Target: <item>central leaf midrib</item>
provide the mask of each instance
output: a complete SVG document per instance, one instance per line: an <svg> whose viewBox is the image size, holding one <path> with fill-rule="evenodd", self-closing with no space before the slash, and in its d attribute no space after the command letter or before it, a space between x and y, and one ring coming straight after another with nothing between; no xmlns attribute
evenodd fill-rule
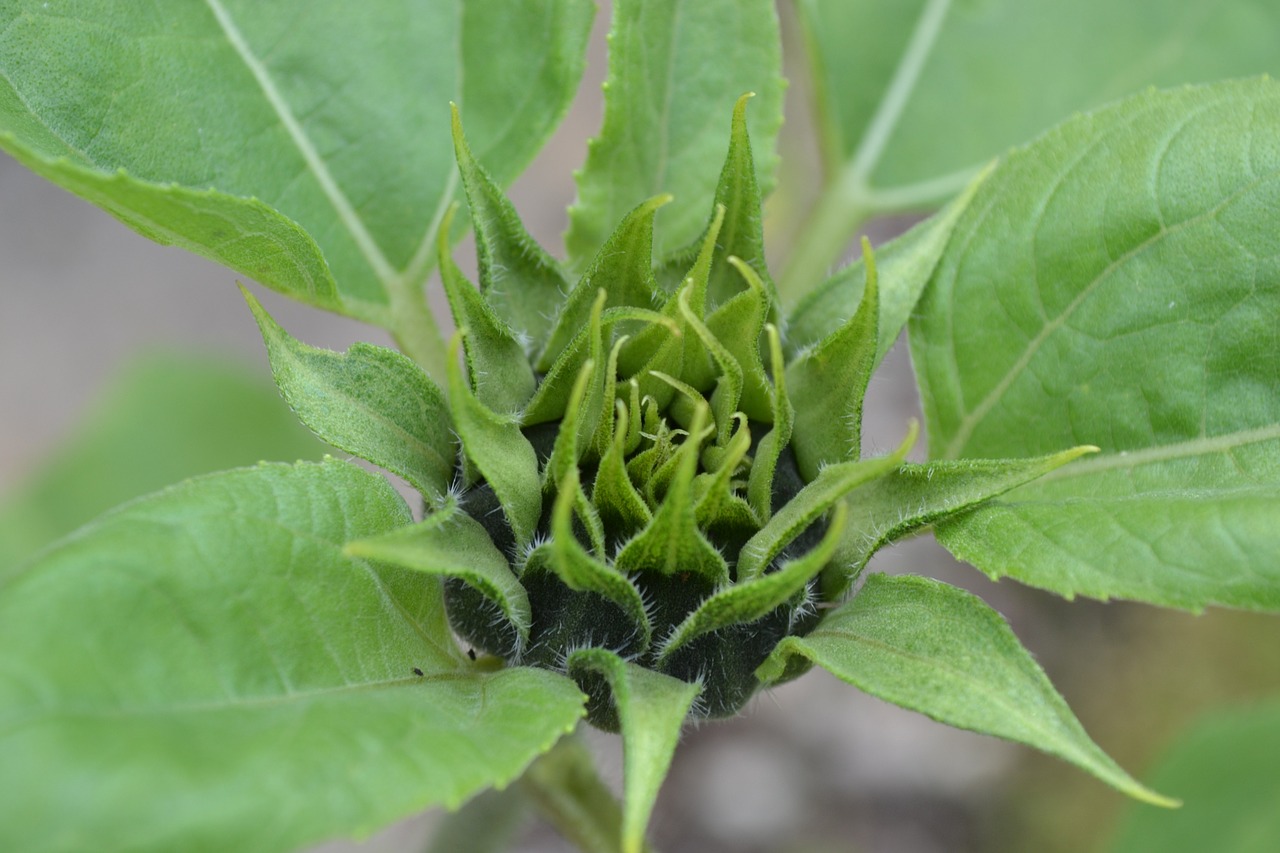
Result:
<svg viewBox="0 0 1280 853"><path fill-rule="evenodd" d="M1161 462L1226 452L1252 444L1280 439L1280 423L1264 427L1221 434L1134 450L1121 451L1076 462L1052 472L1041 479L1043 483L1107 471L1131 469Z"/></svg>
<svg viewBox="0 0 1280 853"><path fill-rule="evenodd" d="M267 68L255 54L220 0L204 0L231 47L243 62L257 83L264 97L278 118L343 225L376 277L384 284L397 280L397 274L332 174L302 126L293 114L291 108L277 88Z"/></svg>

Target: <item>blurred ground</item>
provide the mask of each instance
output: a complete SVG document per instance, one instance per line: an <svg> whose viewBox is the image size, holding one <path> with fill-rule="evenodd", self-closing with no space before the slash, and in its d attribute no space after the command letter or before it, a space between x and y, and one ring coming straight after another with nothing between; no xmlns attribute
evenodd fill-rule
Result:
<svg viewBox="0 0 1280 853"><path fill-rule="evenodd" d="M1076 771L995 740L949 729L860 694L820 672L759 698L740 719L689 731L659 803L653 830L657 846L668 853L731 851L917 853L1010 850L1095 850L1121 806L1121 797ZM220 353L267 371L261 340L228 271L184 252L153 245L102 213L3 159L0 171L0 496L10 489L60 441L107 378L133 353L166 345ZM1195 711L1213 701L1280 692L1280 632L1274 620L1225 613L1198 618L1131 606L1067 603L1008 584L993 584L954 562L927 538L906 543L879 557L872 569L928 574L976 590L1007 616L1103 747L1139 776L1158 744ZM559 251L565 206L573 199L571 172L583 159L586 139L599 127L606 8L601 10L583 93L557 137L513 190L513 200L543 244ZM917 404L905 350L899 345L873 383L867 406L867 443L880 450L896 445ZM297 338L339 350L360 339L388 344L385 333L258 291L269 309ZM433 815L395 827L359 849L421 850ZM797 134L783 153L794 173L817 161L811 141ZM536 825L524 837L519 849L549 853L570 848ZM616 738L592 736L608 773L617 780L621 758ZM877 224L871 240L881 243L907 222ZM791 109L803 108L801 80L792 84ZM803 191L784 207L803 210ZM328 844L325 853L356 849L346 844Z"/></svg>

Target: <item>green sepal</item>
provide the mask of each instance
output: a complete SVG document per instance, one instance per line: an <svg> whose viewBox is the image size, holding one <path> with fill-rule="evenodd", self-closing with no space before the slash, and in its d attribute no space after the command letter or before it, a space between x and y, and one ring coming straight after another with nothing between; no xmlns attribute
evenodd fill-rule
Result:
<svg viewBox="0 0 1280 853"><path fill-rule="evenodd" d="M249 291L241 288L265 341L276 384L298 418L320 438L334 446L365 459L405 479L429 500L442 501L452 483L457 452L449 410L441 391L412 360L392 350L358 342L344 353L313 347L296 340L277 324Z"/></svg>
<svg viewBox="0 0 1280 853"><path fill-rule="evenodd" d="M578 461L583 451L584 443L581 439L582 428L579 421L587 407L593 405L599 410L598 396L600 384L597 378L596 362L590 360L583 364L573 388L566 413L557 432L553 448L543 473L543 492L548 496L558 488L567 486L573 490L572 500L575 513L585 528L593 550L599 557L604 555L606 545L602 520L582 490L578 474ZM587 397L592 391L597 399L588 402Z"/></svg>
<svg viewBox="0 0 1280 853"><path fill-rule="evenodd" d="M676 468L665 494L648 526L620 550L615 561L616 569L624 574L651 573L667 576L688 573L704 578L714 586L729 580L728 566L723 557L698 528L693 497L693 482L697 472L700 446L708 427L709 413L704 405L697 410L688 436L675 455Z"/></svg>
<svg viewBox="0 0 1280 853"><path fill-rule="evenodd" d="M729 146L716 189L715 209L724 209L722 226L714 221L719 217L715 211L704 235L687 248L676 253L662 263L657 272L660 282L667 282L682 274L709 234L718 230L718 238L712 237L717 248L708 283L708 295L711 306L719 306L742 291L742 280L726 263L731 255L743 259L757 274L768 296L768 305L779 305L776 288L766 267L761 198L746 120L746 106L755 93L746 93L737 100L733 113Z"/></svg>
<svg viewBox="0 0 1280 853"><path fill-rule="evenodd" d="M652 514L644 499L636 489L627 473L625 455L625 447L630 426L627 406L618 400L615 407L618 423L614 432L614 439L601 458L592 488L591 501L596 508L606 529L624 531L624 535L631 535L643 529L652 521Z"/></svg>
<svg viewBox="0 0 1280 853"><path fill-rule="evenodd" d="M861 427L863 402L870 377L876 363L879 306L876 267L870 243L863 237L863 248L866 270L866 279L860 306L848 321L813 349L787 367L788 392L795 408L795 427L792 445L800 475L807 481L813 480L825 465L856 460L861 456Z"/></svg>
<svg viewBox="0 0 1280 853"><path fill-rule="evenodd" d="M572 388L564 416L559 425L552 450L543 471L543 491L549 494L577 465L585 448L580 435L589 388L598 389L596 361L588 360L582 365Z"/></svg>
<svg viewBox="0 0 1280 853"><path fill-rule="evenodd" d="M773 498L775 474L780 456L791 440L794 420L794 410L790 402L786 384L784 364L782 357L780 335L772 324L766 326L766 333L769 343L774 380L772 394L772 428L760 441L748 478L747 500L761 523L767 522L773 514Z"/></svg>
<svg viewBox="0 0 1280 853"><path fill-rule="evenodd" d="M683 320L682 299L696 317L704 317L706 310L706 289L720 223L723 217L723 208L718 207L706 235L691 265L681 266L687 272L661 309L661 313L672 321L673 327L651 327L638 334L622 352L619 363L626 375L635 376L641 385L642 393L653 394L665 405L670 400L670 390L654 380L651 374L656 371L696 382L701 391L709 389L714 377L710 362L697 335L691 334Z"/></svg>
<svg viewBox="0 0 1280 853"><path fill-rule="evenodd" d="M604 310L596 322L595 313L591 314L587 325L561 354L546 374L524 412L522 423L527 426L558 420L563 417L572 387L582 363L591 357L601 364L605 339L610 335L615 324L626 321L642 323L670 323L668 319L653 310L630 307L618 307ZM604 291L599 291L597 305L604 306Z"/></svg>
<svg viewBox="0 0 1280 853"><path fill-rule="evenodd" d="M762 529L743 546L737 565L738 583L749 581L763 573L777 555L793 540L856 487L885 475L899 467L916 438L919 429L913 421L903 442L894 452L884 457L832 465L826 468L776 513Z"/></svg>
<svg viewBox="0 0 1280 853"><path fill-rule="evenodd" d="M971 593L925 577L872 574L854 599L829 613L806 637L787 637L755 672L762 682L772 683L786 671L789 658L804 657L867 693L952 726L1024 743L1073 763L1130 796L1160 806L1177 804L1138 783L1093 743L1068 706L998 612Z"/></svg>
<svg viewBox="0 0 1280 853"><path fill-rule="evenodd" d="M509 326L495 313L486 300L466 278L453 260L449 250L449 233L456 207L451 207L444 219L439 233L438 264L443 285L456 326L469 331L463 342L469 383L477 398L487 407L500 414L514 414L520 412L532 396L538 384L524 347Z"/></svg>
<svg viewBox="0 0 1280 853"><path fill-rule="evenodd" d="M453 505L430 515L417 524L407 525L373 537L356 540L346 544L342 552L348 556L433 575L461 580L492 602L510 622L520 639L516 652L527 642L532 617L526 593L511 570L508 560L494 545L485 529L457 506Z"/></svg>
<svg viewBox="0 0 1280 853"><path fill-rule="evenodd" d="M730 625L754 622L804 591L806 584L818 575L834 554L844 530L846 507L838 502L832 512L827 530L818 545L800 557L786 562L778 570L729 587L709 597L674 630L658 650L657 661L659 667L670 654L700 636Z"/></svg>
<svg viewBox="0 0 1280 853"><path fill-rule="evenodd" d="M640 593L632 582L622 574L589 554L578 542L573 529L573 518L577 502L575 497L581 493L575 468L560 485L552 513L552 536L549 542L538 547L533 554L543 553L542 563L557 575L566 586L577 592L594 592L616 605L633 620L641 637L640 650L647 649L651 638L651 628L647 608ZM531 555L532 563L539 559Z"/></svg>
<svg viewBox="0 0 1280 853"><path fill-rule="evenodd" d="M535 366L538 371L546 373L587 323L598 289L607 291L606 308L622 307L655 308L655 288L651 265L654 218L658 209L672 199L671 195L660 195L640 204L625 217L564 301L548 341Z"/></svg>
<svg viewBox="0 0 1280 853"><path fill-rule="evenodd" d="M451 339L446 366L449 391L449 402L456 430L461 440L465 455L492 489L504 512L519 548L523 548L533 537L542 512L541 482L536 451L522 432L516 419L494 413L477 399L461 376L458 356L462 338L468 333L461 328Z"/></svg>
<svg viewBox="0 0 1280 853"><path fill-rule="evenodd" d="M568 657L568 672L591 697L596 686L594 676L603 680L611 695L611 702L623 740L624 758L624 802L621 847L622 853L640 853L644 848L645 832L660 788L669 768L683 724L700 690L699 686L636 665L607 650L597 648L575 651Z"/></svg>
<svg viewBox="0 0 1280 853"><path fill-rule="evenodd" d="M688 303L688 290L682 290L679 299L680 311L687 327L702 344L715 367L717 375L710 401L713 422L717 431L716 444L724 444L728 439L734 413L739 410L742 397L744 378L742 367L726 347L693 312Z"/></svg>
<svg viewBox="0 0 1280 853"><path fill-rule="evenodd" d="M558 264L527 232L513 206L499 187L473 157L464 137L457 107L452 105L452 131L456 157L473 224L481 291L494 312L510 326L528 335L535 350L541 349L551 333L553 312L563 303L569 284ZM447 240L448 224L440 230Z"/></svg>
<svg viewBox="0 0 1280 853"><path fill-rule="evenodd" d="M730 143L716 191L716 203L726 208L725 221L717 241L725 259L737 257L747 264L758 277L770 305L779 305L778 293L766 266L761 197L746 120L746 106L755 93L747 93L737 100L732 117ZM716 264L711 271L709 298L712 305L718 305L731 298L741 290L741 281L736 273L723 264Z"/></svg>
<svg viewBox="0 0 1280 853"><path fill-rule="evenodd" d="M602 391L599 398L599 408L598 423L591 441L591 448L598 457L602 457L613 444L615 420L614 413L614 404L617 398L618 358L629 337L624 335L615 340L609 354L603 376Z"/></svg>
<svg viewBox="0 0 1280 853"><path fill-rule="evenodd" d="M924 526L945 520L1016 487L1036 479L1086 454L1097 452L1097 447L1082 446L1054 454L1029 459L936 461L920 464L908 463L882 477L858 487L844 498L850 513L845 535L830 566L823 574L823 600L836 600L843 596L876 551Z"/></svg>
<svg viewBox="0 0 1280 853"><path fill-rule="evenodd" d="M713 473L700 474L695 481L695 515L698 525L715 541L723 543L743 543L764 524L749 503L738 494L735 482L741 465L750 447L751 435L745 416L740 413L734 417L739 426L724 448L706 448L703 452L704 465ZM726 550L731 553L739 550L731 545ZM708 454L716 457L708 464Z"/></svg>
<svg viewBox="0 0 1280 853"><path fill-rule="evenodd" d="M752 419L760 420L770 417L772 390L760 350L760 339L769 316L770 306L764 284L752 267L736 256L730 256L727 261L747 283L748 288L717 308L706 320L707 327L716 338L721 341L740 366L743 374L743 387L739 407Z"/></svg>

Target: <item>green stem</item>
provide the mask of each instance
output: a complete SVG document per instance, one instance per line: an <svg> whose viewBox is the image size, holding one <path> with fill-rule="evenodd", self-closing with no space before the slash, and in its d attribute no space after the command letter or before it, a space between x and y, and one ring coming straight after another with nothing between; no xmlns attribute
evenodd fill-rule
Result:
<svg viewBox="0 0 1280 853"><path fill-rule="evenodd" d="M951 0L927 0L891 79L856 149L824 191L791 254L778 287L784 304L793 305L820 282L848 245L856 229L879 210L875 205L875 194L868 189L868 182L908 102L945 19Z"/></svg>
<svg viewBox="0 0 1280 853"><path fill-rule="evenodd" d="M389 285L391 322L390 331L399 349L416 362L441 388L445 387L446 379L447 347L435 318L431 312L422 287L400 279L394 286Z"/></svg>
<svg viewBox="0 0 1280 853"><path fill-rule="evenodd" d="M825 278L850 242L852 234L875 212L864 201L867 191L861 175L854 172L847 163L836 179L828 184L809 216L788 256L778 287L781 300L786 308L794 307L802 297Z"/></svg>
<svg viewBox="0 0 1280 853"><path fill-rule="evenodd" d="M585 853L622 853L622 811L611 790L598 776L589 750L577 737L565 737L550 751L533 763L520 780L526 793L547 821ZM653 853L652 848L645 846L646 853Z"/></svg>

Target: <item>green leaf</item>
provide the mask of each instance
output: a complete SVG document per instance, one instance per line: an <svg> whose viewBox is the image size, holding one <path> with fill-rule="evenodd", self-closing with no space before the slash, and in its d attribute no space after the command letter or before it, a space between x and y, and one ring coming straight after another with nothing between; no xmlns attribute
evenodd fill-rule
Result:
<svg viewBox="0 0 1280 853"><path fill-rule="evenodd" d="M793 448L799 473L805 481L813 481L825 465L856 460L861 457L862 409L864 396L875 364L879 310L876 269L869 242L863 238L863 249L867 273L861 304L849 321L801 358L787 365L787 388L795 413Z"/></svg>
<svg viewBox="0 0 1280 853"><path fill-rule="evenodd" d="M928 209L956 193L992 157L1068 116L1154 85L1168 86L1280 71L1270 33L1280 26L1280 11L1268 0L1133 0L1124 3L1084 0L1067 5L1050 0L986 0L961 4L950 0L804 0L799 4L813 66L828 181L791 255L782 281L784 295L801 296L839 256L860 223L881 212Z"/></svg>
<svg viewBox="0 0 1280 853"><path fill-rule="evenodd" d="M921 385L932 455L939 458L1036 455L1087 442L1104 452L938 527L939 541L992 576L1006 575L1068 596L1121 597L1192 609L1212 604L1280 610L1280 532L1273 520L1280 516L1280 355L1274 319L1280 312L1280 228L1280 145L1280 84L1264 79L1145 94L1070 121L1002 162L961 216L912 326L913 358Z"/></svg>
<svg viewBox="0 0 1280 853"><path fill-rule="evenodd" d="M268 380L233 362L166 351L138 357L116 375L72 435L0 502L0 579L31 554L111 507L184 478L223 469L252 464L262 459L289 460L320 457L324 447L301 426Z"/></svg>
<svg viewBox="0 0 1280 853"><path fill-rule="evenodd" d="M511 623L523 641L527 641L532 617L527 596L512 571L506 556L499 551L481 525L455 505L432 514L419 523L398 528L379 535L350 542L343 549L345 555L403 569L444 577L458 578L474 588L498 607Z"/></svg>
<svg viewBox="0 0 1280 853"><path fill-rule="evenodd" d="M566 246L575 265L593 257L620 218L643 200L664 192L680 193L664 214L662 231L655 244L657 257L690 243L702 232L717 184L717 168L724 158L724 120L738 97L751 90L759 95L751 111L760 187L767 193L777 164L773 145L780 126L783 83L777 13L771 0L621 0L615 2L603 128L590 144L586 164L578 176L578 200L571 210Z"/></svg>
<svg viewBox="0 0 1280 853"><path fill-rule="evenodd" d="M1181 794L1186 804L1174 814L1141 807L1131 809L1122 824L1112 849L1113 853L1143 853L1156 850L1166 853L1194 853L1205 850L1221 850L1236 853L1266 853L1280 847L1280 776L1274 771L1280 758L1280 704L1273 700L1263 705L1208 714L1173 744L1151 773L1153 784Z"/></svg>
<svg viewBox="0 0 1280 853"><path fill-rule="evenodd" d="M277 386L299 419L328 443L380 466L406 480L428 499L441 501L452 483L457 454L447 405L439 388L408 358L391 350L360 342L344 353L312 347L293 338L269 316L255 297L242 287L243 293L264 337Z"/></svg>
<svg viewBox="0 0 1280 853"><path fill-rule="evenodd" d="M550 134L578 86L593 9L587 0L512 5L491 0L421 4L376 0L353 10L333 1L307 7L307 15L288 5L216 0L170 8L161 16L148 7L93 0L70 9L21 0L0 13L0 146L38 173L100 205L148 237L189 248L303 301L386 325L395 303L421 284L434 258L434 235L455 183L447 102L464 104L478 155L502 182L512 180Z"/></svg>
<svg viewBox="0 0 1280 853"><path fill-rule="evenodd" d="M856 579L876 551L926 525L940 522L1007 491L1044 475L1097 449L1085 446L1046 456L1027 459L938 461L921 464L906 463L897 469L854 489L843 498L849 510L846 532L831 566L824 576L823 600L837 600Z"/></svg>
<svg viewBox="0 0 1280 853"><path fill-rule="evenodd" d="M129 504L68 537L0 588L0 746L6 758L0 765L0 847L27 850L289 850L336 835L362 835L433 803L455 806L483 788L511 780L581 716L581 698L571 681L550 673L518 669L489 674L467 671L444 618L439 585L417 573L375 567L342 554L342 544L408 523L409 509L384 479L341 461L320 464L268 465L200 478Z"/></svg>
<svg viewBox="0 0 1280 853"><path fill-rule="evenodd" d="M970 593L925 577L872 575L854 599L828 615L809 636L786 638L757 674L766 682L782 676L789 657L802 656L869 694L926 715L942 723L1024 743L1075 764L1128 795L1160 806L1177 804L1138 784L1091 741L1064 701L1000 615Z"/></svg>
<svg viewBox="0 0 1280 853"><path fill-rule="evenodd" d="M985 169L954 199L940 211L895 239L875 250L879 310L875 364L880 363L905 327L925 288L959 218L990 171ZM785 344L788 357L793 358L827 338L845 325L861 304L867 274L865 254L809 292L796 306L788 318Z"/></svg>
<svg viewBox="0 0 1280 853"><path fill-rule="evenodd" d="M624 752L624 803L622 829L622 853L640 853L644 848L645 831L659 790L669 768L682 726L699 691L699 687L625 661L605 648L576 651L569 656L568 673L580 679L587 671L602 677L609 686L620 723Z"/></svg>
<svg viewBox="0 0 1280 853"><path fill-rule="evenodd" d="M831 166L865 156L864 175L873 192L887 195L911 186L923 191L937 181L933 194L923 193L916 204L943 198L963 186L960 176L1069 115L1152 86L1168 86L1280 71L1271 33L1280 27L1280 10L1266 0L1234 0L1228 4L1198 0L1133 0L1123 3L1083 0L1066 5L1048 0L994 0L961 4L950 0L805 0L798 4L817 78L826 158Z"/></svg>

